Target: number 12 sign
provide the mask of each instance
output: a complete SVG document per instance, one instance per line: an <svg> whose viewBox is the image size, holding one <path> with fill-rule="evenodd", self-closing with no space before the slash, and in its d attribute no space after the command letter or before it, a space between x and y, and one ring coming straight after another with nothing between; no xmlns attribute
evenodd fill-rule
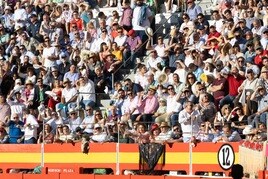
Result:
<svg viewBox="0 0 268 179"><path fill-rule="evenodd" d="M223 170L229 170L232 166L234 164L235 158L235 154L233 148L230 144L223 144L220 148L218 152L218 162L220 166Z"/></svg>

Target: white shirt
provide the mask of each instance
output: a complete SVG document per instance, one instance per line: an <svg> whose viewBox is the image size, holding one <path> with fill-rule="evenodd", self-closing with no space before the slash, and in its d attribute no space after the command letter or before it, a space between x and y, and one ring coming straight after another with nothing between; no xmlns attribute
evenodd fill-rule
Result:
<svg viewBox="0 0 268 179"><path fill-rule="evenodd" d="M25 125L30 124L30 126L26 126L24 132L25 140L28 140L33 137L36 139L37 139L37 128L39 127L39 123L38 125L36 118L33 115L29 114L26 119L25 124L27 124Z"/></svg>
<svg viewBox="0 0 268 179"><path fill-rule="evenodd" d="M49 56L56 55L56 51L55 47L48 47L50 48L45 48L44 47L42 56L44 59L44 66L47 68L49 68L57 65L56 61L48 59Z"/></svg>
<svg viewBox="0 0 268 179"><path fill-rule="evenodd" d="M95 134L92 136L92 140L98 142L103 142L107 141L107 134L105 133L101 133L99 134Z"/></svg>
<svg viewBox="0 0 268 179"><path fill-rule="evenodd" d="M25 9L21 8L20 9L16 9L14 12L14 15L15 27L19 27L17 26L23 27L24 25L25 24L17 21L20 20L25 21L27 18L27 13Z"/></svg>
<svg viewBox="0 0 268 179"><path fill-rule="evenodd" d="M150 69L153 68L158 69L157 66L157 64L162 62L162 59L158 57L156 58L149 57L148 61L147 62L146 67Z"/></svg>
<svg viewBox="0 0 268 179"><path fill-rule="evenodd" d="M122 46L124 46L127 38L128 37L124 35L122 36L118 36L114 39L114 43L115 41L119 47Z"/></svg>
<svg viewBox="0 0 268 179"><path fill-rule="evenodd" d="M156 50L159 57L164 57L165 55L165 48L166 48L165 44L161 44L163 45L155 45L154 48Z"/></svg>
<svg viewBox="0 0 268 179"><path fill-rule="evenodd" d="M183 137L191 137L191 131L193 132L193 136L194 136L198 133L199 129L199 124L201 123L200 114L197 110L194 110L191 114L187 113L185 109L179 113L179 123L181 124L181 128L183 133ZM191 125L191 118L193 119L192 126Z"/></svg>
<svg viewBox="0 0 268 179"><path fill-rule="evenodd" d="M90 100L96 102L95 93L95 86L93 82L94 81L88 80L88 84L87 82L84 86L80 86L78 91L83 94L79 94L79 98L82 99L83 97L83 100Z"/></svg>
<svg viewBox="0 0 268 179"><path fill-rule="evenodd" d="M139 23L139 19L141 7L140 6L136 6L133 11L133 15L132 22L133 30L145 30L146 27L150 26L150 22L148 17L151 17L152 15L152 13L150 9L148 8L146 8L146 17L147 17L140 26Z"/></svg>
<svg viewBox="0 0 268 179"><path fill-rule="evenodd" d="M179 112L182 108L182 105L181 104L177 102L176 97L177 99L177 95L171 96L169 95L167 98L167 113L175 112Z"/></svg>
<svg viewBox="0 0 268 179"><path fill-rule="evenodd" d="M26 107L25 104L24 104L21 102L16 101L12 101L8 99L7 98L7 102L10 106L11 112L11 116L15 115L13 114L18 114L18 115L20 119L21 121L23 116L23 111Z"/></svg>
<svg viewBox="0 0 268 179"><path fill-rule="evenodd" d="M136 74L135 77L135 83L140 84L144 89L148 84L148 83L146 75L143 76L139 74Z"/></svg>
<svg viewBox="0 0 268 179"><path fill-rule="evenodd" d="M71 98L77 94L77 90L74 88L68 88L70 89L64 88L62 91L62 96L65 100L65 102L68 102Z"/></svg>
<svg viewBox="0 0 268 179"><path fill-rule="evenodd" d="M69 122L70 130L73 132L75 132L76 128L79 127L82 121L80 117L75 118L77 119L70 119L69 117Z"/></svg>
<svg viewBox="0 0 268 179"><path fill-rule="evenodd" d="M94 115L89 115L91 116L86 116L82 122L80 126L82 128L84 128L84 132L91 133L93 133L94 121L95 123Z"/></svg>

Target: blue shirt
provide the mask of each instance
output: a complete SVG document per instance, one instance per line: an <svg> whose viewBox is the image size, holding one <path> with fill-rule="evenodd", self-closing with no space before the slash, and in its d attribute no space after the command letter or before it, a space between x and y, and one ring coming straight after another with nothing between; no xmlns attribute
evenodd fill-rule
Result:
<svg viewBox="0 0 268 179"><path fill-rule="evenodd" d="M64 80L68 78L72 83L72 85L75 85L75 83L79 78L79 73L75 73L67 72L64 76Z"/></svg>
<svg viewBox="0 0 268 179"><path fill-rule="evenodd" d="M187 9L187 13L189 16L191 21L192 20L196 20L198 14L203 12L202 11L202 10L200 6L195 4L194 3L193 7Z"/></svg>
<svg viewBox="0 0 268 179"><path fill-rule="evenodd" d="M24 134L21 130L20 127L17 126L19 126L23 127L24 123L21 121L17 122L19 123L17 124L13 121L11 121L6 125L9 126L9 136L10 138L9 143L17 143L17 139L21 138Z"/></svg>

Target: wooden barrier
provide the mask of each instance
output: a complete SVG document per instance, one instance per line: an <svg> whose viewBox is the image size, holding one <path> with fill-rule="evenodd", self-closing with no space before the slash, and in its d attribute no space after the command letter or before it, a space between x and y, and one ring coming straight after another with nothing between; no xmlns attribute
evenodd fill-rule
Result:
<svg viewBox="0 0 268 179"><path fill-rule="evenodd" d="M261 146L257 146L260 145L255 143L249 142L251 143L241 143L243 144L239 146L239 153L240 163L244 168L244 173L246 173L250 174L251 177L259 176L259 178L263 178L262 177L258 175L260 174L259 171L261 170L265 170L266 157L265 156L265 147Z"/></svg>
<svg viewBox="0 0 268 179"><path fill-rule="evenodd" d="M89 169L100 168L107 168L112 169L115 174L116 168L116 143L90 144L90 150L88 154L83 154L81 151L80 144L78 143L74 145L70 144L49 144L45 145L44 154L45 173L59 173L63 175L76 174L80 174L83 168ZM2 145L0 147L0 169L3 169L3 173L8 173L9 169L17 168L20 169L32 169L41 164L42 153L40 152L41 146L37 144L33 145L28 144L14 145L10 144ZM195 148L194 146L192 156L193 170L193 174L200 172L224 172L227 177L229 174L229 170L223 170L218 163L218 152L223 143L199 143ZM184 171L189 175L189 144L183 143L176 143L172 145L166 145L165 160L163 164L159 162L154 169L167 172L171 171ZM119 162L120 174L122 174L126 170L140 170L139 161L139 150L137 144L120 144ZM230 143L234 151L235 159L235 163L239 163L239 156L238 152L239 148L239 143Z"/></svg>
<svg viewBox="0 0 268 179"><path fill-rule="evenodd" d="M4 179L187 179L210 179L213 177L195 176L152 176L132 175L92 175L74 174L0 174L0 177ZM232 179L229 177L217 177L217 179Z"/></svg>

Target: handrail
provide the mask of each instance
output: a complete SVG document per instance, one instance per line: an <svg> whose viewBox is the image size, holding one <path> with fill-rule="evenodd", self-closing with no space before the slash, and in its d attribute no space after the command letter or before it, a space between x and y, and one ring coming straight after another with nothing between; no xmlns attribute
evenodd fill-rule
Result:
<svg viewBox="0 0 268 179"><path fill-rule="evenodd" d="M166 34L164 37L164 39L168 37L169 35L170 37L170 34ZM175 26L176 28L180 26L180 24L179 24ZM136 66L132 69L136 69L138 67ZM149 57L147 56L144 58L147 59ZM131 75L129 74L125 75L127 76Z"/></svg>
<svg viewBox="0 0 268 179"><path fill-rule="evenodd" d="M130 59L131 61L131 55L127 60L116 69L112 74L112 89L114 86L114 74L118 72L124 65L125 63L129 62ZM171 16L165 20L165 22L154 31L153 35L154 35L159 31L160 27L161 27L165 24L166 24L169 19L176 14L171 14ZM142 44L137 50L134 54L135 54L149 41L147 39L146 41L142 43ZM168 35L169 35L168 33L165 37ZM135 70L135 67L134 68Z"/></svg>

